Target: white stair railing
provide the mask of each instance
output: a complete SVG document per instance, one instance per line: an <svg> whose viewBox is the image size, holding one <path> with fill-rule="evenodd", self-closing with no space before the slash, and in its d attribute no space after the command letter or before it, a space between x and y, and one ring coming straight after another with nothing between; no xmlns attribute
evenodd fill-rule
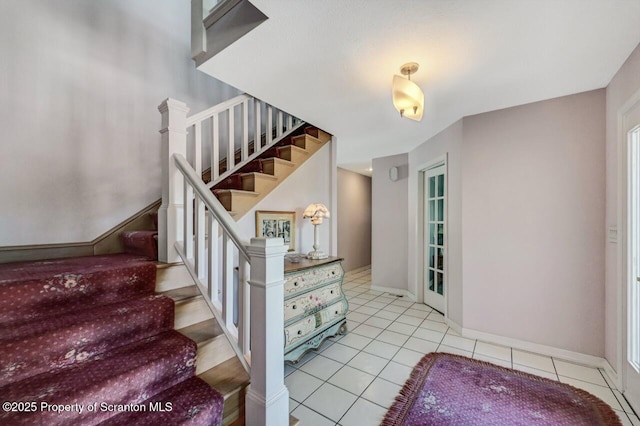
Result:
<svg viewBox="0 0 640 426"><path fill-rule="evenodd" d="M190 137L187 157L197 173L201 173L203 165L209 166L211 180L207 186L211 187L254 159L276 142L281 140L302 124L300 119L246 94L243 94L186 118L186 127ZM220 162L226 157L226 170L221 173ZM249 141L254 141L251 148ZM240 159L235 162L238 154Z"/></svg>
<svg viewBox="0 0 640 426"><path fill-rule="evenodd" d="M245 412L247 425L288 425L288 391L284 383L284 256L287 250L282 239L252 238L249 245L244 242L234 221L201 178L201 161L202 121L211 119L214 123L213 130L215 135L215 117L225 111L233 110L240 104L245 112L252 100L254 108L258 101L243 95L187 119L188 107L183 103L168 98L159 107L162 117L162 164L163 202L159 212L159 260L166 262L184 262L241 362L250 375L251 385L246 397ZM259 154L261 124L258 117L255 134L256 148L251 156L248 152L248 120L243 112L241 163L249 161L253 154ZM188 128L193 128L194 138L191 150L192 163L187 160ZM224 178L224 174L213 179L220 156L211 154L212 180L217 181ZM236 263L238 267L237 295L234 299L234 275ZM237 151L227 143L228 159ZM267 122L267 135L272 132ZM233 138L238 133L229 131ZM230 124L228 130L236 127Z"/></svg>

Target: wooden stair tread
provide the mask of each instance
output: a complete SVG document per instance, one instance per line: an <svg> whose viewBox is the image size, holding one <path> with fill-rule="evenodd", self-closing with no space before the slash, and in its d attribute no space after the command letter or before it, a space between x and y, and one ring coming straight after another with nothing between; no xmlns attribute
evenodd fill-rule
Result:
<svg viewBox="0 0 640 426"><path fill-rule="evenodd" d="M167 263L158 261L154 261L155 264L157 269L165 269L169 268L173 266L178 266L183 265L183 262L181 262Z"/></svg>
<svg viewBox="0 0 640 426"><path fill-rule="evenodd" d="M288 149L299 152L303 154L310 155L310 152L307 150L303 148L299 147L295 145L287 145L289 146L281 147L281 149Z"/></svg>
<svg viewBox="0 0 640 426"><path fill-rule="evenodd" d="M183 287L167 291L162 293L164 295L172 299L176 302L195 297L202 295L196 285L190 285L192 286Z"/></svg>
<svg viewBox="0 0 640 426"><path fill-rule="evenodd" d="M176 330L194 341L199 345L207 342L223 334L223 332L217 321L213 318L188 326L178 330Z"/></svg>
<svg viewBox="0 0 640 426"><path fill-rule="evenodd" d="M284 165L291 167L295 167L295 164L288 160L282 159L281 158L271 157L272 158L267 158L262 161L269 162L267 161Z"/></svg>
<svg viewBox="0 0 640 426"><path fill-rule="evenodd" d="M306 138L306 139L318 144L323 144L325 143L321 140L312 135L308 134L302 134L304 135L294 136L293 139Z"/></svg>
<svg viewBox="0 0 640 426"><path fill-rule="evenodd" d="M249 385L250 380L249 376L240 362L236 357L234 357L202 373L198 376L203 380L216 389L227 399L227 396Z"/></svg>
<svg viewBox="0 0 640 426"><path fill-rule="evenodd" d="M249 172L247 173L243 173L242 172L241 177L259 177L265 179L274 180L278 180L278 177L264 173L256 172Z"/></svg>
<svg viewBox="0 0 640 426"><path fill-rule="evenodd" d="M256 196L256 197L260 195L259 193L253 191L249 191L232 189L219 189L221 190L216 190L218 194L234 194L252 196Z"/></svg>

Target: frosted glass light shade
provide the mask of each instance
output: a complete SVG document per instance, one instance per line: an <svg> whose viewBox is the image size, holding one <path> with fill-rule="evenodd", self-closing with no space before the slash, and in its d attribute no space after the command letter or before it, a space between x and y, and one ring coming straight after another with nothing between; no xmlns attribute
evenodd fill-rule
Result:
<svg viewBox="0 0 640 426"><path fill-rule="evenodd" d="M400 112L402 116L419 122L423 117L424 99L424 95L419 86L412 81L398 75L394 75L393 80L393 102L396 109Z"/></svg>
<svg viewBox="0 0 640 426"><path fill-rule="evenodd" d="M305 210L303 214L303 218L311 218L311 223L315 225L316 224L321 224L324 217L330 217L330 213L328 209L324 204L320 203L311 203Z"/></svg>

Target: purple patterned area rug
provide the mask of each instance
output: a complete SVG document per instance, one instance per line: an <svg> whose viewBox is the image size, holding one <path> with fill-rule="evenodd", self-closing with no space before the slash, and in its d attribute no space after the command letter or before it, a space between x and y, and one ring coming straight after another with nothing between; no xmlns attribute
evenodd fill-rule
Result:
<svg viewBox="0 0 640 426"><path fill-rule="evenodd" d="M488 363L460 356L443 353L429 353L418 363L382 422L382 426L455 425L547 425L551 426L568 425L622 425L615 413L606 403L587 392L568 385L522 372L501 367Z"/></svg>

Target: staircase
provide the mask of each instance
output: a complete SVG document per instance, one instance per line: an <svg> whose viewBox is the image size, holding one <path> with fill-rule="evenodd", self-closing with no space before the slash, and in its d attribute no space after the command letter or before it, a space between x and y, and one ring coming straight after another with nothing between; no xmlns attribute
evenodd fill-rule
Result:
<svg viewBox="0 0 640 426"><path fill-rule="evenodd" d="M194 326L184 319L180 301L172 300L170 290L164 295L155 294L157 265L143 257L125 254L120 254L0 265L0 392L4 401L29 402L0 412L0 424L101 424L118 425L141 424L221 424L223 415L223 396L194 374L212 364L206 357L196 365L196 352L206 353L209 339L201 337ZM174 322L187 324L182 331L199 340L200 344L174 329Z"/></svg>
<svg viewBox="0 0 640 426"><path fill-rule="evenodd" d="M250 245L241 241L234 224L332 138L329 134L245 94L188 118L184 109L182 125L169 117L170 106L165 102L160 108L163 115L163 143L170 148L163 167L163 186L167 188L159 214L151 213L152 230L122 231L119 240L127 253L0 265L0 393L5 401L33 401L33 406L17 405L0 413L0 424L180 424L287 424L296 422L288 416L288 397L283 374L283 314L282 309L283 291L282 281L285 247L279 240L253 239ZM205 120L211 120L210 167L203 172L202 128ZM227 129L232 129L239 109L242 132L239 140L234 130L220 145L220 116L227 120ZM184 210L179 223L172 205L179 199ZM170 176L180 176L182 191L167 182ZM249 124L249 107L253 111L252 130ZM72 404L65 412L54 407ZM181 127L192 136L188 141ZM234 300L234 285L239 295Z"/></svg>
<svg viewBox="0 0 640 426"><path fill-rule="evenodd" d="M331 135L313 126L307 126L274 144L246 165L241 167L224 179L213 185L213 193L236 221L248 212L331 139ZM208 172L202 177L207 182Z"/></svg>

